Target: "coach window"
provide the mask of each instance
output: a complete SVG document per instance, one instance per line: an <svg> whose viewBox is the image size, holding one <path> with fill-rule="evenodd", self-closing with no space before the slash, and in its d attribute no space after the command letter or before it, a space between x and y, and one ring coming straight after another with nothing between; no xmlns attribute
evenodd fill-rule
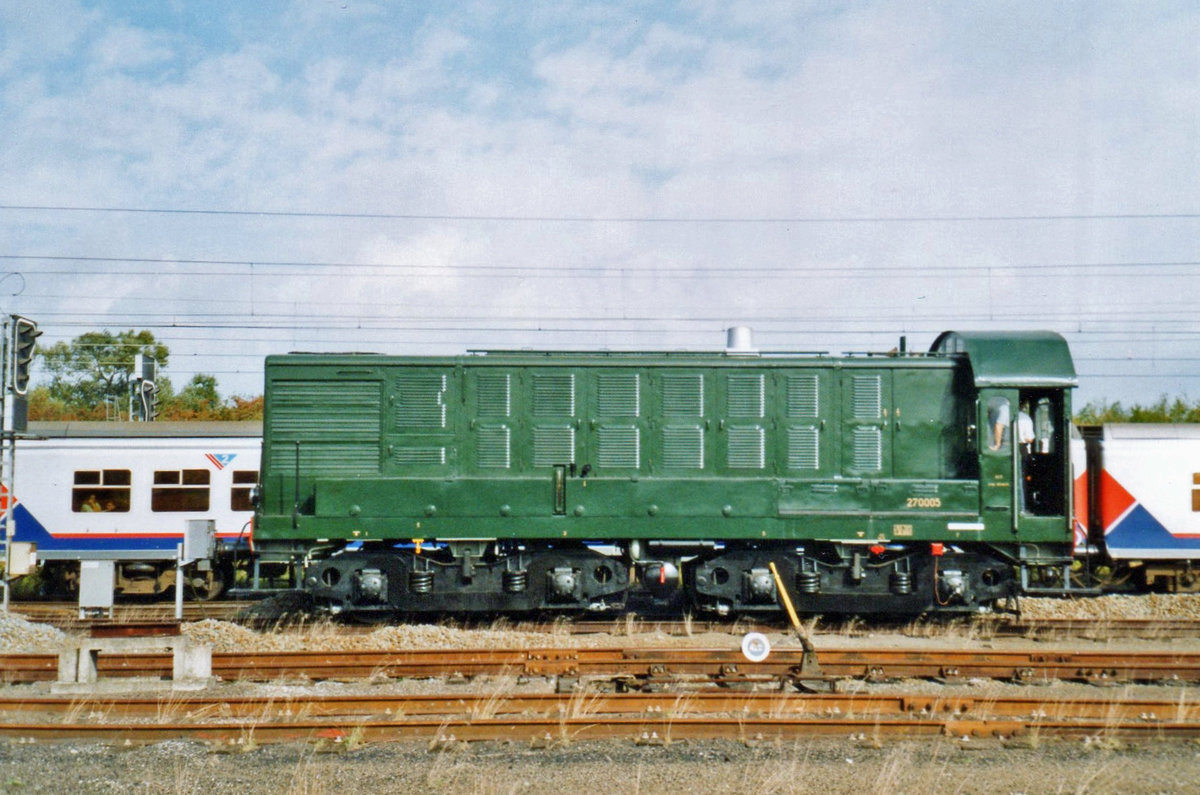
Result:
<svg viewBox="0 0 1200 795"><path fill-rule="evenodd" d="M83 470L74 472L74 484L72 492L72 512L129 512L130 505L131 470L114 470Z"/></svg>
<svg viewBox="0 0 1200 795"><path fill-rule="evenodd" d="M240 471L234 470L232 477L233 486L231 492L231 510L243 512L253 511L254 507L251 501L251 492L258 479L258 472L248 470Z"/></svg>
<svg viewBox="0 0 1200 795"><path fill-rule="evenodd" d="M189 512L209 510L209 495L210 473L205 469L186 469L182 470L162 470L154 472L154 485L152 490L151 507L154 512Z"/></svg>
<svg viewBox="0 0 1200 795"><path fill-rule="evenodd" d="M1193 512L1200 512L1200 473L1193 473L1192 507Z"/></svg>

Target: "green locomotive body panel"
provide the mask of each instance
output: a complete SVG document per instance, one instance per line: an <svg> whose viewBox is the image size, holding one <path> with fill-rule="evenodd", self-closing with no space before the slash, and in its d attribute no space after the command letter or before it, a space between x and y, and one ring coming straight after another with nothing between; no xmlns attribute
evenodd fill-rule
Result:
<svg viewBox="0 0 1200 795"><path fill-rule="evenodd" d="M1056 334L945 334L929 355L817 356L666 353L494 353L445 358L303 354L267 358L261 498L254 533L256 542L302 543L444 539L565 539L602 542L629 539L909 542L1069 545L1072 533L1066 432L1074 373L1065 344ZM1040 444L1033 476L1014 443L990 445L997 405L1016 418L1018 405L1036 412ZM1035 477L1043 486L1026 499L1018 482Z"/></svg>

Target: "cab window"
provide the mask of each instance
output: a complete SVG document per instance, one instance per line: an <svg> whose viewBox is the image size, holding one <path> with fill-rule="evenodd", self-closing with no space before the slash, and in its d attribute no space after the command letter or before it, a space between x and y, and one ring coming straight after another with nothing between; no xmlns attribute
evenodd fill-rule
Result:
<svg viewBox="0 0 1200 795"><path fill-rule="evenodd" d="M1055 452L1056 432L1052 402L1047 398L1042 398L1036 401L1033 413L1032 420L1034 436L1034 451L1044 454L1050 454Z"/></svg>
<svg viewBox="0 0 1200 795"><path fill-rule="evenodd" d="M1008 398L1000 396L996 396L989 399L987 403L987 429L985 437L985 446L990 453L1000 454L1008 453L1011 448L1011 431L1012 419L1011 404Z"/></svg>

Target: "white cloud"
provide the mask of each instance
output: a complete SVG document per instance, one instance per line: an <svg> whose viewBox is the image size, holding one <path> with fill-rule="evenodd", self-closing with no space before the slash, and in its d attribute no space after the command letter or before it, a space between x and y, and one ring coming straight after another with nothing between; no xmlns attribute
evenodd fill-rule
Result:
<svg viewBox="0 0 1200 795"><path fill-rule="evenodd" d="M388 282L388 288L373 295L376 299L388 295L402 296L400 303L410 308L453 305L464 289L464 284L459 275L463 268L487 267L487 260L479 240L461 234L458 230L434 227L403 240L398 240L386 235L377 235L361 242L356 250L354 261L394 269L405 274L404 278Z"/></svg>
<svg viewBox="0 0 1200 795"><path fill-rule="evenodd" d="M1196 210L1198 151L1197 13L1155 20L1149 12L1042 9L1018 4L981 21L951 5L863 4L838 12L819 5L696 2L654 19L621 7L536 7L527 21L495 10L474 27L467 13L391 18L386 5L297 4L286 16L252 27L278 29L271 40L230 39L207 51L201 34L83 12L69 21L26 15L6 35L0 67L6 203L326 211L441 216L729 218L1038 214ZM247 217L0 214L13 252L251 261L417 263L428 269L409 282L314 268L289 280L261 268L253 283L257 308L304 307L305 319L348 314L383 323L392 306L442 319L481 318L454 327L511 328L500 344L688 344L698 328L730 321L795 317L772 341L852 318L861 332L982 317L1034 324L1038 313L1078 305L1089 322L1113 304L1106 292L1142 309L1139 320L1179 317L1159 309L1163 280L1118 281L1010 271L985 286L941 274L836 280L827 268L1013 265L1045 262L1194 260L1194 226L1087 224L830 225L433 221ZM221 311L221 301L244 302L248 279L231 277L197 292L194 281L169 276L131 289L162 293L164 312ZM145 305L121 303L129 291L101 284L118 318L141 317ZM648 318L661 337L622 334L631 318ZM435 340L450 348L481 345L468 331ZM595 330L549 337L528 331L549 326ZM32 272L27 297L57 294ZM526 267L495 276L463 267ZM775 268L740 278L719 268ZM46 298L47 312L68 303ZM304 347L301 330L287 344ZM350 41L373 45L357 54Z"/></svg>
<svg viewBox="0 0 1200 795"><path fill-rule="evenodd" d="M100 70L121 70L141 68L170 61L175 54L164 38L142 30L125 26L114 26L104 31L100 38L91 46L91 59L95 67Z"/></svg>
<svg viewBox="0 0 1200 795"><path fill-rule="evenodd" d="M41 2L11 3L0 4L0 78L7 79L18 76L22 69L29 65L37 67L73 56L78 49L81 38L103 20L102 12L86 9L74 0L45 0Z"/></svg>

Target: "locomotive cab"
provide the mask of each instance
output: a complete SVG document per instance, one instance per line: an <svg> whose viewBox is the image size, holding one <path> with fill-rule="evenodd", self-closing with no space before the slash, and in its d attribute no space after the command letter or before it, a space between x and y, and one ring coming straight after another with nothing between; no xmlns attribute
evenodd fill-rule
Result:
<svg viewBox="0 0 1200 795"><path fill-rule="evenodd" d="M997 539L1007 536L1017 545L1015 551L1023 592L1070 590L1071 536L1071 468L1068 439L1071 413L1070 390L1078 383L1070 353L1062 336L1049 332L1010 332L980 333L946 332L932 346L935 352L962 356L970 370L976 397L973 433L979 469L981 530L986 538Z"/></svg>

